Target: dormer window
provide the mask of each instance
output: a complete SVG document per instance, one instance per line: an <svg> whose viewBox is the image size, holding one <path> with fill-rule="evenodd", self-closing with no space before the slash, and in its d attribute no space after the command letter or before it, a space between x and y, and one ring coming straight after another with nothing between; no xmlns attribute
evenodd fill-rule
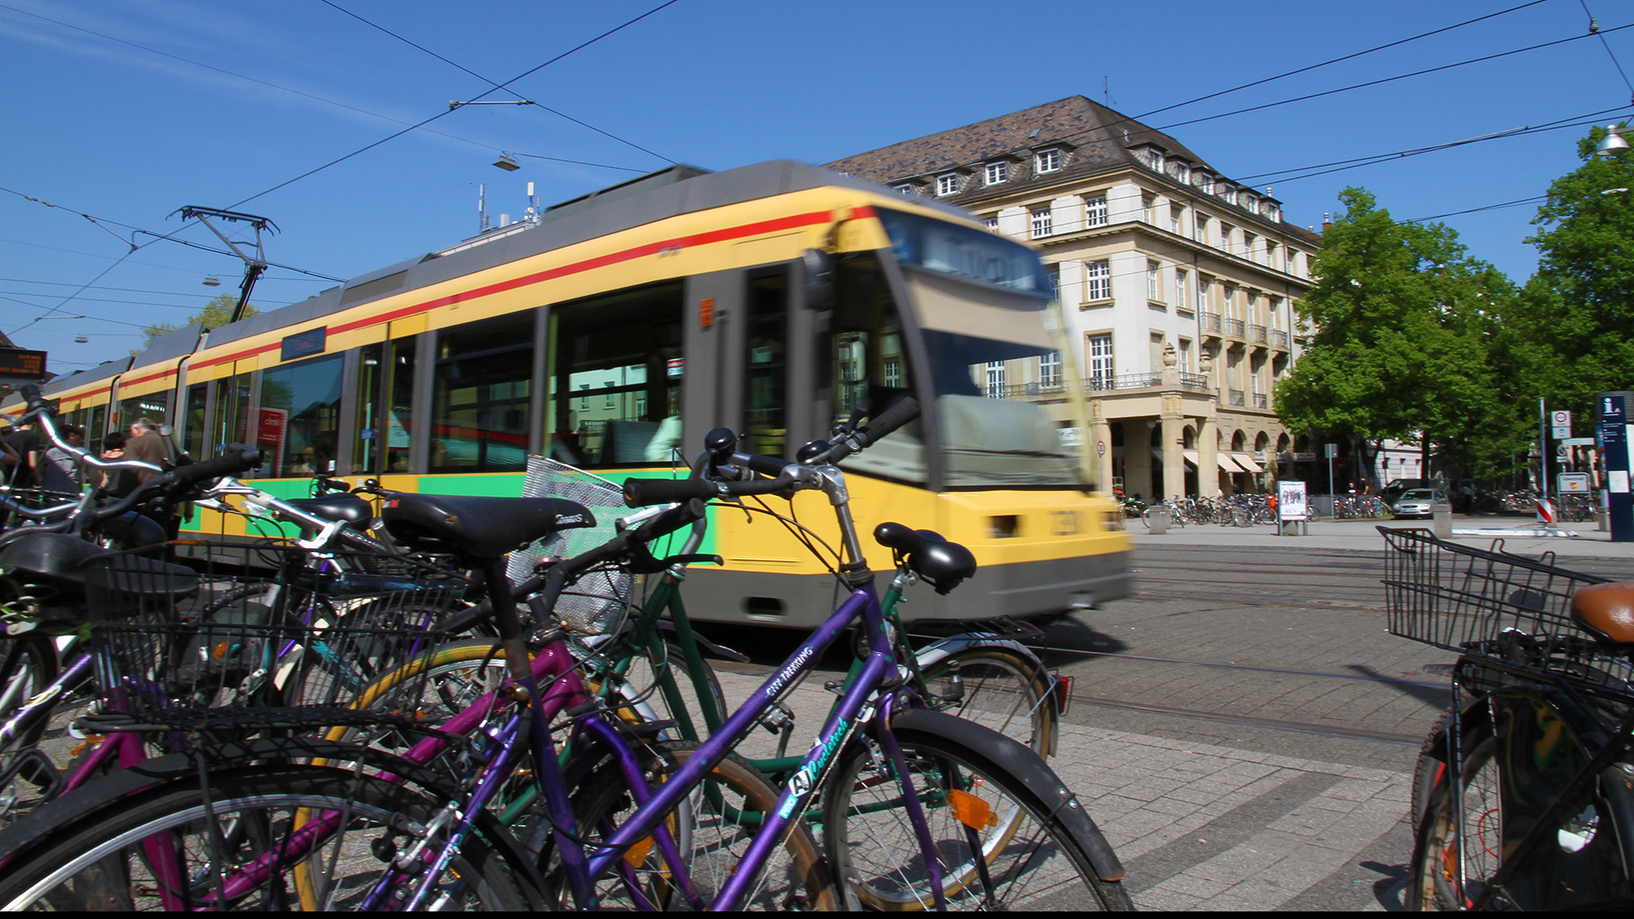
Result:
<svg viewBox="0 0 1634 919"><path fill-rule="evenodd" d="M959 189L958 177L956 173L947 173L937 177L936 182L936 194L939 196L948 196L956 194Z"/></svg>
<svg viewBox="0 0 1634 919"><path fill-rule="evenodd" d="M984 175L984 184L989 186L1004 183L1008 178L1008 162L1000 161L986 164Z"/></svg>
<svg viewBox="0 0 1634 919"><path fill-rule="evenodd" d="M1061 166L1060 150L1052 148L1039 151L1035 154L1035 172L1042 174L1059 170Z"/></svg>
<svg viewBox="0 0 1634 919"><path fill-rule="evenodd" d="M902 195L907 196L914 194L914 189L911 183L904 183L893 186L893 190Z"/></svg>

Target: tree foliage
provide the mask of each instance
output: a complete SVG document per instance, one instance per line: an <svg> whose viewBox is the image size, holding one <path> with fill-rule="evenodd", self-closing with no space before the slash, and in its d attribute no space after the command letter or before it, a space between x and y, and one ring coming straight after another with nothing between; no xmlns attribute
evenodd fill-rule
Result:
<svg viewBox="0 0 1634 919"><path fill-rule="evenodd" d="M1514 294L1510 281L1488 264L1468 257L1454 230L1440 224L1397 223L1364 189L1348 188L1339 196L1347 209L1324 231L1323 248L1313 263L1314 284L1300 305L1301 316L1313 329L1304 355L1275 390L1282 420L1295 430L1307 429L1373 443L1431 436L1444 460L1480 466L1505 455L1513 444L1512 412L1494 399L1497 383L1488 348L1491 334Z"/></svg>
<svg viewBox="0 0 1634 919"><path fill-rule="evenodd" d="M208 329L219 328L227 324L237 303L237 295L229 293L222 293L210 301L203 309L180 324L158 323L146 326L142 330L145 337L141 350L146 348L155 339L176 329L195 324L199 324ZM242 318L254 317L259 312L253 304L247 304Z"/></svg>
<svg viewBox="0 0 1634 919"><path fill-rule="evenodd" d="M1539 270L1523 290L1508 330L1516 341L1516 368L1526 385L1526 396L1546 398L1551 408L1568 409L1588 417L1595 392L1634 389L1634 154L1627 152L1600 159L1594 155L1595 146L1607 131L1598 127L1578 145L1583 166L1554 182L1533 223L1539 231L1528 240L1540 249Z"/></svg>

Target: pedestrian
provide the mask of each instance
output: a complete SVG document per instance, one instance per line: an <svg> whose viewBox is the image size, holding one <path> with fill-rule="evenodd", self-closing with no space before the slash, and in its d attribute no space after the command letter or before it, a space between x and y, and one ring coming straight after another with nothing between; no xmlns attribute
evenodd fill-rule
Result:
<svg viewBox="0 0 1634 919"><path fill-rule="evenodd" d="M37 484L36 473L40 460L40 441L32 421L15 425L3 441L17 456L16 465L12 467L11 483L13 487L22 488L32 487Z"/></svg>
<svg viewBox="0 0 1634 919"><path fill-rule="evenodd" d="M157 466L164 467L168 465L170 458L166 442L159 432L157 423L145 417L134 419L129 428L129 437L125 445L124 459L142 461ZM158 473L142 470L138 470L134 472L138 484L145 482Z"/></svg>
<svg viewBox="0 0 1634 919"><path fill-rule="evenodd" d="M116 498L126 497L135 487L136 481L131 470L115 470L101 473L100 487ZM119 431L113 431L104 436L100 458L106 461L117 461L123 459L127 440L126 433Z"/></svg>
<svg viewBox="0 0 1634 919"><path fill-rule="evenodd" d="M170 453L165 438L161 435L155 422L145 417L139 417L132 422L129 428L129 437L125 444L123 459L141 461L165 468L171 468ZM163 526L167 535L166 560L175 561L175 541L178 537L181 521L179 509L171 505L163 517L147 512ZM128 470L127 474L134 479L134 487L146 482L158 473L145 470Z"/></svg>
<svg viewBox="0 0 1634 919"><path fill-rule="evenodd" d="M42 491L64 494L76 494L81 491L87 476L87 467L79 456L70 453L53 444L43 452L39 473ZM84 430L74 425L62 425L58 431L71 448L80 448L84 438Z"/></svg>

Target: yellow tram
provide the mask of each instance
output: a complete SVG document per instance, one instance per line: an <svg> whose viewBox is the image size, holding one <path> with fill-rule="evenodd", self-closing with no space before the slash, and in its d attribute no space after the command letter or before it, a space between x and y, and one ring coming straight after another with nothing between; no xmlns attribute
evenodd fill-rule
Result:
<svg viewBox="0 0 1634 919"><path fill-rule="evenodd" d="M95 438L142 415L170 422L188 453L202 457L233 441L258 445L266 455L263 488L288 495L305 494L313 471L379 479L390 489L473 494L519 494L528 454L543 454L610 477L681 473L713 426L739 430L743 451L787 456L863 404L877 409L907 393L925 407L921 419L846 464L862 525L897 519L970 546L982 566L976 577L948 598L918 592L902 612L909 618L1041 617L1127 594L1130 541L1117 525L1118 509L1090 483L1079 443L1085 417L1071 350L1052 336L1053 284L1033 250L985 230L963 212L799 163L777 161L716 173L678 166L558 205L531 219L357 278L301 302L213 330L183 329L158 339L134 359L48 383L47 393ZM830 609L835 583L797 540L770 519L717 507L706 550L725 557L724 567L694 567L687 589L689 615L699 620L811 626ZM204 513L185 527L227 546L244 536L242 519ZM823 509L796 505L800 517L826 537Z"/></svg>

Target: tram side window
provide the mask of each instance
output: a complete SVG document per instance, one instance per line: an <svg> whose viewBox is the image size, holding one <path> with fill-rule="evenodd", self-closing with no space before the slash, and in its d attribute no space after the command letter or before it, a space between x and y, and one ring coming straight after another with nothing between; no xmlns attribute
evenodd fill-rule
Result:
<svg viewBox="0 0 1634 919"><path fill-rule="evenodd" d="M830 406L835 422L847 420L855 408L866 407L875 416L904 396L913 394L912 374L904 347L900 313L878 262L871 256L843 260L837 267L834 314L831 323L833 397ZM909 482L927 481L928 469L917 422L882 441L877 447L846 461L846 466Z"/></svg>
<svg viewBox="0 0 1634 919"><path fill-rule="evenodd" d="M357 396L356 438L352 454L355 469L367 473L379 473L380 413L381 376L384 370L382 355L385 345L377 343L360 348L361 360Z"/></svg>
<svg viewBox="0 0 1634 919"><path fill-rule="evenodd" d="M338 436L341 399L342 355L337 354L263 372L256 430L257 446L262 450L268 466L276 476L310 476L317 472L332 472Z"/></svg>
<svg viewBox="0 0 1634 919"><path fill-rule="evenodd" d="M217 380L214 404L214 443L210 445L210 454L220 453L229 444L248 444L248 415L250 388L250 374L238 374Z"/></svg>
<svg viewBox="0 0 1634 919"><path fill-rule="evenodd" d="M526 469L534 320L530 313L524 318L482 323L443 332L439 336L434 381L430 472L439 473L512 471Z"/></svg>
<svg viewBox="0 0 1634 919"><path fill-rule="evenodd" d="M832 325L835 396L832 408L834 421L844 421L858 405L866 405L876 413L912 389L903 347L900 315L877 263L869 258L841 262L837 276L836 307Z"/></svg>
<svg viewBox="0 0 1634 919"><path fill-rule="evenodd" d="M411 413L413 402L416 351L418 336L412 336L391 342L390 414L387 419L386 443L384 449L386 472L405 472L409 469L410 435L413 428Z"/></svg>
<svg viewBox="0 0 1634 919"><path fill-rule="evenodd" d="M87 433L86 449L95 454L100 454L105 433L106 415L106 406L98 405L89 409L88 416L85 426Z"/></svg>
<svg viewBox="0 0 1634 919"><path fill-rule="evenodd" d="M187 454L196 459L204 458L205 420L207 393L207 384L194 384L188 388L185 420L184 443L183 449Z"/></svg>
<svg viewBox="0 0 1634 919"><path fill-rule="evenodd" d="M620 292L552 309L551 391L547 422L551 457L574 465L596 467L668 462L681 444L680 385L685 368L681 347L682 286L678 282Z"/></svg>
<svg viewBox="0 0 1634 919"><path fill-rule="evenodd" d="M120 401L118 405L118 422L121 429L127 430L136 419L145 417L158 424L165 424L170 422L169 414L171 393L167 390Z"/></svg>
<svg viewBox="0 0 1634 919"><path fill-rule="evenodd" d="M747 415L744 435L740 449L750 453L773 456L784 456L787 440L787 330L786 307L787 275L780 274L752 279L750 283L746 402Z"/></svg>

